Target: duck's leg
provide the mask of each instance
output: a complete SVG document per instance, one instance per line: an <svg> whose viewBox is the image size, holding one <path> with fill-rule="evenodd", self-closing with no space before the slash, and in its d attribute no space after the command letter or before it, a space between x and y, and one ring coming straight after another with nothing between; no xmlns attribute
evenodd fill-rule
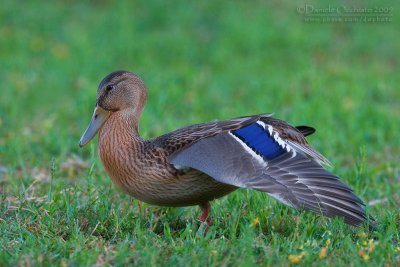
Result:
<svg viewBox="0 0 400 267"><path fill-rule="evenodd" d="M208 225L210 225L210 218L208 218L210 210L210 203L208 202L206 202L200 205L200 207L202 212L199 218L199 221Z"/></svg>
<svg viewBox="0 0 400 267"><path fill-rule="evenodd" d="M200 229L204 229L202 235L205 237L211 224L211 220L209 217L210 207L211 207L209 202L206 202L200 205L200 207L202 212L199 218L199 221L203 224L205 224L200 227ZM204 228L205 225L205 230Z"/></svg>

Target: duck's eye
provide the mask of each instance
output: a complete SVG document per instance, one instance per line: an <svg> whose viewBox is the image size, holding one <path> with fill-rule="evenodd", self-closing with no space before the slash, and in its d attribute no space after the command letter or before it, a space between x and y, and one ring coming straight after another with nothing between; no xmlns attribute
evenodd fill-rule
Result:
<svg viewBox="0 0 400 267"><path fill-rule="evenodd" d="M107 85L106 90L108 92L110 92L113 88L114 90L114 85Z"/></svg>

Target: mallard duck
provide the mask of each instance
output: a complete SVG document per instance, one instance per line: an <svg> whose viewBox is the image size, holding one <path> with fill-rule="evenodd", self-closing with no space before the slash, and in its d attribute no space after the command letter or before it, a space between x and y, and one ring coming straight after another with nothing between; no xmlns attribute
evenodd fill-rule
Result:
<svg viewBox="0 0 400 267"><path fill-rule="evenodd" d="M147 140L142 139L139 134L138 125L147 97L146 85L139 76L127 71L115 71L106 76L100 83L97 92L95 109L89 125L78 143L82 148L98 133L98 149L101 160L112 181L124 191L137 199L154 205L174 207L200 205L202 212L199 221L206 222L209 218L210 202L240 188L252 189L264 192L287 206L318 212L328 217L341 216L346 223L357 226L367 220L363 202L355 195L350 187L345 184L335 175L325 169L323 165L329 165L329 161L307 143L305 137L315 132L312 127L304 126L294 127L283 121L272 117L270 113L236 118L228 120L197 124L185 127L164 135Z"/></svg>

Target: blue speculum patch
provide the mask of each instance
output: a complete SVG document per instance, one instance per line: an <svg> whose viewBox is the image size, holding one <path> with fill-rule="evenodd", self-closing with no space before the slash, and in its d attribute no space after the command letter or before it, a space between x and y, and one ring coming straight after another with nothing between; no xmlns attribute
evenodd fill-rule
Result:
<svg viewBox="0 0 400 267"><path fill-rule="evenodd" d="M262 156L267 159L272 159L277 157L287 151L279 145L272 136L270 136L268 131L266 131L260 124L254 123L250 125L231 132L241 140L254 151L258 154Z"/></svg>

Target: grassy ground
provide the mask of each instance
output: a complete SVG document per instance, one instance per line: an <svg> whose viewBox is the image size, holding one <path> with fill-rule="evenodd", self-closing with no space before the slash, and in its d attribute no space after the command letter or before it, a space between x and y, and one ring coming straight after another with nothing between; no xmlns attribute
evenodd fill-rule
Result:
<svg viewBox="0 0 400 267"><path fill-rule="evenodd" d="M389 2L342 2L348 7L393 7L391 23L320 23L304 22L304 17L295 10L305 2L277 1L257 1L233 5L230 1L189 2L137 1L133 4L103 0L90 5L87 1L14 1L4 0L0 12L0 78L2 82L0 104L0 266L19 265L23 266L56 264L64 266L104 264L173 265L275 265L308 264L312 265L393 266L400 264L400 195L399 134L400 130L399 21L400 5ZM152 137L188 124L256 113L275 112L275 116L295 124L310 124L319 130L309 141L331 160L334 166L332 171L342 177L366 203L373 202L367 208L380 222L376 232L370 233L363 227L357 229L347 226L340 219L328 220L314 214L296 211L275 202L262 193L242 190L214 202L212 213L214 223L205 239L200 233L197 208L162 208L143 204L123 194L112 185L97 156L95 142L86 149L78 149L78 141L91 116L97 84L104 75L115 69L127 69L138 73L146 80L149 90L149 101L141 122L141 134L146 137ZM309 2L316 7L326 7L324 3Z"/></svg>

